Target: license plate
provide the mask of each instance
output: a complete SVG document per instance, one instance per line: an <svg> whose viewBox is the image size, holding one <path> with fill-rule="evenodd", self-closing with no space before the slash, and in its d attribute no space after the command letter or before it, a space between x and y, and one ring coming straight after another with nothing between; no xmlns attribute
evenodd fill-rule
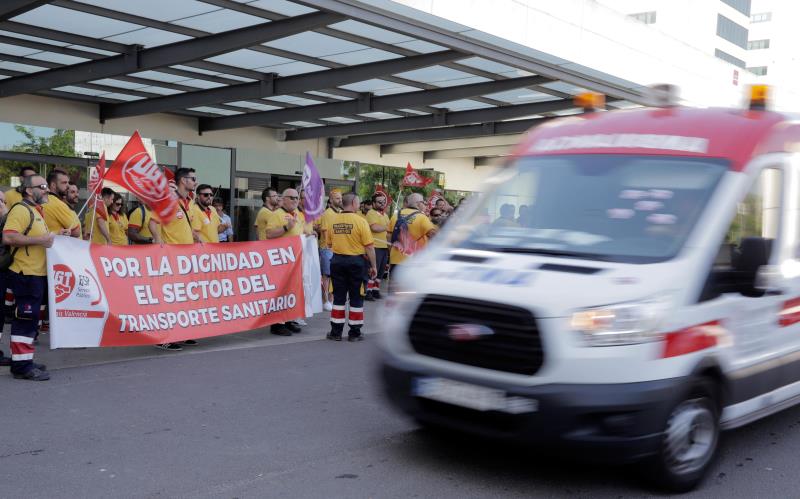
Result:
<svg viewBox="0 0 800 499"><path fill-rule="evenodd" d="M415 396L481 411L498 411L516 414L534 412L538 411L538 400L515 396L508 396L506 391L443 378L431 377L415 378L412 392Z"/></svg>

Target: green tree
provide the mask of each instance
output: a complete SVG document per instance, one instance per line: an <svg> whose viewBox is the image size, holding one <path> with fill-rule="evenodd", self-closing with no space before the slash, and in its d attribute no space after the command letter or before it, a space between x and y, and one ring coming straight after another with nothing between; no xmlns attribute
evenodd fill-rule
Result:
<svg viewBox="0 0 800 499"><path fill-rule="evenodd" d="M357 194L363 199L371 197L377 185L382 185L396 203L399 194L401 198L412 193L419 193L427 198L434 190L443 188L439 183L441 176L438 172L428 170L416 170L421 175L435 180L423 188L407 187L400 187L405 172L405 168L394 167L381 165L361 163L360 167L354 162L346 162L345 167L345 179L357 181Z"/></svg>
<svg viewBox="0 0 800 499"><path fill-rule="evenodd" d="M55 129L50 137L37 135L34 128L15 124L14 129L24 137L19 143L12 146L11 151L57 156L76 157L75 148L75 130ZM57 167L66 171L74 182L85 182L87 171L85 167L55 164L45 164L28 161L0 161L0 182L9 185L11 177L17 176L19 169L24 166L31 166L44 176L53 168Z"/></svg>

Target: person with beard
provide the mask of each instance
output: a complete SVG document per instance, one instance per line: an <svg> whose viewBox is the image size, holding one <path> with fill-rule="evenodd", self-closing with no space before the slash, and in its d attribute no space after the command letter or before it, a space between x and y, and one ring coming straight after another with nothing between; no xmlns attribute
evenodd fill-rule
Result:
<svg viewBox="0 0 800 499"><path fill-rule="evenodd" d="M62 170L53 169L47 177L47 182L49 190L48 198L48 202L43 205L44 219L50 231L54 233L60 233L64 230L68 230L71 237L81 237L81 225L77 215L68 205L64 200L67 196L69 188L69 177L67 173Z"/></svg>
<svg viewBox="0 0 800 499"><path fill-rule="evenodd" d="M70 181L68 188L66 196L64 200L74 212L79 202L79 189L77 185L71 182Z"/></svg>
<svg viewBox="0 0 800 499"><path fill-rule="evenodd" d="M381 298L380 290L381 282L381 277L388 262L389 246L388 240L389 238L387 231L390 221L389 217L384 213L387 203L387 199L385 194L378 192L373 195L372 202L372 209L367 212L366 219L373 234L377 276L373 279L369 279L365 299L369 301Z"/></svg>
<svg viewBox="0 0 800 499"><path fill-rule="evenodd" d="M34 362L34 339L38 332L38 321L40 308L45 296L47 271L45 249L53 246L54 234L50 232L43 216L42 206L48 202L48 187L44 178L38 175L23 178L22 189L23 201L15 206L9 211L3 231L3 244L13 247L13 260L8 272L8 278L16 300L16 310L11 323L11 372L14 378L35 381L44 381L51 378L45 366ZM70 231L66 229L59 234L70 235Z"/></svg>
<svg viewBox="0 0 800 499"><path fill-rule="evenodd" d="M123 208L123 197L118 193L114 193L113 200L109 208L109 231L111 238L111 245L129 245L127 236L128 226L128 220Z"/></svg>
<svg viewBox="0 0 800 499"><path fill-rule="evenodd" d="M208 242L215 243L219 242L219 232L225 230L217 211L212 207L213 199L213 191L210 185L206 184L201 184L196 191L196 195L195 202L192 206L192 228L197 238L204 243Z"/></svg>
<svg viewBox="0 0 800 499"><path fill-rule="evenodd" d="M267 187L262 192L261 196L263 205L257 214L254 225L256 229L258 240L267 240L267 225L273 213L280 208L281 202L281 198L275 188Z"/></svg>
<svg viewBox="0 0 800 499"><path fill-rule="evenodd" d="M323 301L323 307L325 311L331 311L333 306L332 297L330 290L331 262L333 253L327 240L326 234L330 229L330 225L334 216L342 211L342 192L338 189L332 189L329 194L328 206L323 214L316 222L314 226L318 236L319 253L321 272L321 281Z"/></svg>
<svg viewBox="0 0 800 499"><path fill-rule="evenodd" d="M149 226L154 242L158 244L192 244L200 241L196 237L192 228L191 195L194 191L197 184L196 171L192 168L181 167L175 173L175 183L179 206L175 218L163 225L152 213Z"/></svg>

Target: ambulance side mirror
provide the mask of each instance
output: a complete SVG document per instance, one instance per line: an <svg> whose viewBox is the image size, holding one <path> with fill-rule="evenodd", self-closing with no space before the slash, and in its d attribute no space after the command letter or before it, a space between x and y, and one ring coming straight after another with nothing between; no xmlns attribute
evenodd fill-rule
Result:
<svg viewBox="0 0 800 499"><path fill-rule="evenodd" d="M778 266L774 265L762 265L757 272L754 287L759 290L767 294L782 294L785 282L785 280Z"/></svg>

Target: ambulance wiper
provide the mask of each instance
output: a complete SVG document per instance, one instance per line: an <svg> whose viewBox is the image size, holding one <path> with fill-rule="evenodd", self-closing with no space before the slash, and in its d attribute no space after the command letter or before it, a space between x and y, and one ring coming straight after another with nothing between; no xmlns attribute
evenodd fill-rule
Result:
<svg viewBox="0 0 800 499"><path fill-rule="evenodd" d="M518 246L516 247L503 247L493 248L494 251L509 253L532 254L536 254L574 258L578 258L605 261L609 261L612 259L607 255L593 253L579 252L546 248L522 247Z"/></svg>

